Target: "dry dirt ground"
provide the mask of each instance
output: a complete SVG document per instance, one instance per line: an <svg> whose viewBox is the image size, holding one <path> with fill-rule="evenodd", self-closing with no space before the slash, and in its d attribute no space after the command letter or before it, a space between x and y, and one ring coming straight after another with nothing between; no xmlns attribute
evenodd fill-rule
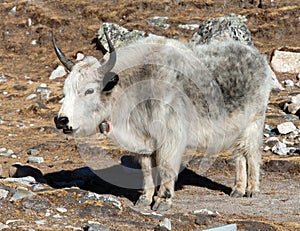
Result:
<svg viewBox="0 0 300 231"><path fill-rule="evenodd" d="M27 164L28 156L27 151L33 148L39 150L39 155L45 159L43 163L31 165L45 174L54 174L63 170L74 170L87 165L80 155L75 140L67 140L65 136L54 128L53 118L59 110L62 93L63 79L49 80L49 76L59 63L52 48L50 32L54 31L61 47L69 57L74 57L78 51L101 58L101 54L93 49L91 42L103 22L113 22L130 29L137 29L187 42L194 31L178 28L178 24L193 23L199 24L202 20L232 13L244 15L248 19L247 24L255 44L261 52L271 57L273 51L280 48L287 50L300 51L300 0L262 0L262 5L258 7L245 0L231 0L227 1L213 0L134 1L118 0L105 1L91 0L12 0L8 1L2 0L0 4L0 25L1 29L0 56L0 76L5 76L7 81L0 83L0 148L12 149L17 158L1 157L0 162L3 168L3 177L7 177L10 166L16 162ZM262 177L262 192L258 197L236 199L228 197L233 181L233 173L230 158L226 153L221 155L209 171L201 176L197 174L197 158L191 162L188 168L180 174L173 208L162 215L171 219L172 230L192 230L230 223L237 223L239 230L300 230L300 175L299 155L281 158L264 151ZM0 199L0 222L4 223L8 220L18 219L25 220L22 224L13 226L18 230L64 230L67 225L82 227L89 221L96 221L113 230L152 230L163 218L153 215L147 216L135 211L133 205L140 191L108 187L98 181L98 186L93 185L82 189L77 188L67 189L50 189L38 195L42 203L44 197L52 206L65 207L69 210L61 219L45 218L45 211L24 209L24 204L5 201ZM78 198L87 192L86 190L113 195L122 202L123 212L110 208L98 211L95 204L78 204ZM281 103L288 100L289 95L299 94L299 87L290 90L272 92L269 109L266 123L273 126L285 121L281 107ZM30 100L25 100L41 83L45 83L52 90L49 100L37 98ZM167 16L170 28L164 29L150 25L145 20L154 16ZM193 210L206 209L219 212L217 216L193 214ZM279 79L296 79L296 75L276 73ZM39 225L33 221L48 219L45 225ZM16 6L15 14L8 13Z"/></svg>

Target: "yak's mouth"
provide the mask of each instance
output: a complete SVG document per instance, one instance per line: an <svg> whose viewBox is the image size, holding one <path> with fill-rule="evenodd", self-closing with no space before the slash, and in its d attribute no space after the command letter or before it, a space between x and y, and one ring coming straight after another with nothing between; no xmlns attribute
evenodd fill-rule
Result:
<svg viewBox="0 0 300 231"><path fill-rule="evenodd" d="M63 129L63 133L66 134L70 134L74 132L75 131L71 128L73 127L69 127L67 126L63 128L61 129ZM76 130L77 130L77 129L76 128Z"/></svg>

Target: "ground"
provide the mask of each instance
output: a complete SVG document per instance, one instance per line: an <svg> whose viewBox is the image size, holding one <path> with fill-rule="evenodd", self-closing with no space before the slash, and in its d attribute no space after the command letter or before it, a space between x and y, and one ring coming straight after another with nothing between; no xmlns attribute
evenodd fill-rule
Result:
<svg viewBox="0 0 300 231"><path fill-rule="evenodd" d="M3 178L7 177L10 166L17 161L26 166L29 149L37 149L44 162L39 164L29 163L44 174L54 174L63 170L75 170L87 165L81 156L75 140L67 140L65 135L55 129L53 119L59 110L62 97L63 79L49 80L49 76L59 63L52 47L50 31L54 32L61 47L67 55L74 58L78 51L101 58L101 54L90 44L103 22L113 22L130 29L137 29L187 42L195 31L177 28L179 24L193 23L197 24L208 18L227 15L231 13L245 15L255 46L270 59L274 50L279 49L294 51L300 51L299 41L300 35L300 7L299 0L263 0L259 7L249 1L235 0L229 1L211 0L141 1L131 2L123 0L106 1L88 0L33 0L12 0L0 3L1 29L0 58L0 76L5 77L6 81L0 83L0 148L13 149L16 158L0 156L3 169ZM230 157L225 153L221 155L204 177L197 174L197 157L180 176L173 208L162 215L171 219L172 230L192 230L230 223L237 223L240 230L300 230L299 191L299 154L285 158L279 157L269 152L264 152L262 168L262 192L258 197L236 199L228 197L234 176ZM63 189L49 189L38 194L41 204L46 203L56 207L66 207L68 211L61 220L48 217L45 225L39 226L31 221L45 219L45 211L25 209L26 205L19 203L14 204L0 199L0 222L4 223L8 220L19 219L25 220L26 225L17 228L24 230L29 227L40 230L63 230L68 223L81 228L90 220L97 221L107 227L117 230L152 230L163 218L153 215L143 215L134 209L133 204L139 191L134 191L108 187L105 191L100 183L97 187ZM282 102L288 101L290 95L299 94L299 87L280 91L272 90L266 123L273 126L286 121L282 109ZM77 199L86 194L86 190L112 195L122 202L122 212L107 203L101 214L98 210L99 205L94 201L80 204ZM26 99L41 83L45 83L52 90L49 100L38 98L30 100ZM165 29L149 25L146 20L155 16L167 16L170 27ZM192 212L201 209L217 211L220 215L208 216ZM276 73L279 80L296 79L296 74ZM16 5L16 13L11 11ZM295 121L295 125L300 125L299 121Z"/></svg>

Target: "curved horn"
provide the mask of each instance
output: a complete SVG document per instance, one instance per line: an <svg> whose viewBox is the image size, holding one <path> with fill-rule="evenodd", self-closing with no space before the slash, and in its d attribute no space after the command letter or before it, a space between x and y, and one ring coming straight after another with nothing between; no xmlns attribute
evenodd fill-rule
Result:
<svg viewBox="0 0 300 231"><path fill-rule="evenodd" d="M58 46L57 46L56 42L53 31L52 34L52 40L55 52L57 56L63 65L64 65L70 72L75 64L69 59L68 59Z"/></svg>
<svg viewBox="0 0 300 231"><path fill-rule="evenodd" d="M105 29L104 28L104 32L109 48L109 50L110 56L107 62L101 66L101 71L104 73L106 73L110 71L114 66L116 62L116 54L114 46L113 46L111 41Z"/></svg>

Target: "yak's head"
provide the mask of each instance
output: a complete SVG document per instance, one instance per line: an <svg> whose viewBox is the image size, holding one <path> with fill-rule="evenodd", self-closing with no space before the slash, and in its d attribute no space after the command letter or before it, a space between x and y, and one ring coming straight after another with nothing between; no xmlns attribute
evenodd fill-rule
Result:
<svg viewBox="0 0 300 231"><path fill-rule="evenodd" d="M75 64L67 58L57 45L53 33L52 36L53 45L58 58L62 63L70 72L67 78L66 78L63 90L64 94L63 103L58 114L54 119L57 129L63 129L63 133L74 133L80 135L90 135L95 134L98 130L99 124L108 117L111 105L110 95L114 87L118 83L119 77L111 71L116 62L116 53L112 44L105 31L105 35L109 46L110 57L106 62L102 64L94 57L87 57L83 60Z"/></svg>

